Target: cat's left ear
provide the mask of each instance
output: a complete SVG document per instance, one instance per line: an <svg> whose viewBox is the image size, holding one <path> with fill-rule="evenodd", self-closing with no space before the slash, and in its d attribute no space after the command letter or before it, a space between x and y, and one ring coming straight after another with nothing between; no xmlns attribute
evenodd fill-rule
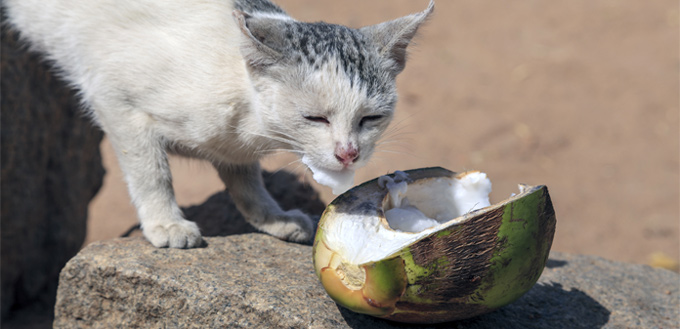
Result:
<svg viewBox="0 0 680 329"><path fill-rule="evenodd" d="M240 47L241 52L249 68L257 70L268 67L280 61L285 57L280 50L285 48L284 39L282 33L285 29L282 20L278 19L258 17L254 17L241 11L235 10L233 14L240 29L245 37Z"/></svg>
<svg viewBox="0 0 680 329"><path fill-rule="evenodd" d="M395 76L401 72L405 66L407 53L406 51L407 47L416 33L419 27L424 23L434 10L434 1L431 0L427 9L419 13L410 15L390 21L367 27L361 28L360 31L380 47L380 53L384 58L388 60L390 69Z"/></svg>

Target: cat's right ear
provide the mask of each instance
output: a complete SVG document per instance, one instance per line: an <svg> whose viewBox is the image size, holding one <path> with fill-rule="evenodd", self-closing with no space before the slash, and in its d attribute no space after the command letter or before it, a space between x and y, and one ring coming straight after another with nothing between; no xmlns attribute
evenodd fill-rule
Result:
<svg viewBox="0 0 680 329"><path fill-rule="evenodd" d="M360 30L379 47L379 52L389 63L388 67L395 77L398 74L404 69L407 55L407 47L416 34L418 29L430 16L434 9L434 0L430 0L428 7L424 11L397 19L379 24L362 28Z"/></svg>
<svg viewBox="0 0 680 329"><path fill-rule="evenodd" d="M264 69L282 60L284 57L280 51L275 49L280 40L276 37L282 29L279 25L279 20L254 17L244 12L235 9L233 13L239 28L245 37L240 47L241 52L249 68L256 71Z"/></svg>

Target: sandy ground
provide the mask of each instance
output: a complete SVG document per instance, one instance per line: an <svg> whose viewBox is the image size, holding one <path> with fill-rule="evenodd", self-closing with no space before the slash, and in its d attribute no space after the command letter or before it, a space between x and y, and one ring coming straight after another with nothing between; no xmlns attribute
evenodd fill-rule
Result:
<svg viewBox="0 0 680 329"><path fill-rule="evenodd" d="M553 250L596 255L619 261L650 263L655 255L677 260L679 256L679 164L678 1L669 0L646 1L628 0L515 1L503 2L489 0L463 1L438 0L433 19L422 32L399 81L400 99L393 127L372 163L357 173L357 183L391 171L438 165L457 171L472 169L486 171L494 183L492 198L498 201L515 192L517 183L548 185L559 220ZM424 9L428 1L399 0L359 1L280 0L280 4L297 19L309 21L322 20L356 27L373 24ZM101 144L107 173L104 187L91 205L88 242L117 237L137 221L109 143ZM224 187L211 167L200 161L172 158L172 166L178 202L182 205L198 204ZM312 180L290 155L279 155L264 160L264 168L294 170L308 181ZM328 188L316 186L327 202L333 197Z"/></svg>

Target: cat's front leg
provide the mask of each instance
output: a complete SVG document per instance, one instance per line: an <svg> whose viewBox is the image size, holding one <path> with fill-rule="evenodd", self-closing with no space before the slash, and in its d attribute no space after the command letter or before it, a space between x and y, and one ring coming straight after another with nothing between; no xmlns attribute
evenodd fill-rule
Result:
<svg viewBox="0 0 680 329"><path fill-rule="evenodd" d="M165 148L160 138L151 131L140 126L139 122L130 122L126 125L120 124L111 129L106 129L116 153L127 182L130 196L137 210L144 236L156 247L191 248L200 246L203 242L198 226L193 222L186 220L176 202L172 185L172 179Z"/></svg>
<svg viewBox="0 0 680 329"><path fill-rule="evenodd" d="M249 223L259 230L281 239L296 242L309 242L313 235L313 224L310 218L299 210L283 211L265 188L263 183L259 163L249 165L237 165L215 164L221 178L229 191L232 198L239 210Z"/></svg>

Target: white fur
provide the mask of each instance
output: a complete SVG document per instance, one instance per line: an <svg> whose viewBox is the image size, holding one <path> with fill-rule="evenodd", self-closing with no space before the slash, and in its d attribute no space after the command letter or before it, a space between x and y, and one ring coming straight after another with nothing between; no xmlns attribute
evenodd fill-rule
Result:
<svg viewBox="0 0 680 329"><path fill-rule="evenodd" d="M239 48L242 35L232 17L232 8L229 1L191 1L79 0L41 1L6 1L11 21L34 46L56 64L66 79L79 88L85 103L114 146L127 180L131 197L138 210L145 236L156 246L195 247L201 240L198 228L193 222L186 221L175 201L165 151L167 146L181 146L181 152L220 163L252 165L262 156L255 151L275 146L262 127L256 111L248 111L255 97ZM311 221L302 214L296 214L295 224L284 228L270 225L269 233L284 238L307 240L311 234ZM267 200L274 216L284 215L273 201ZM264 190L259 197L270 199Z"/></svg>
<svg viewBox="0 0 680 329"><path fill-rule="evenodd" d="M375 142L392 118L392 109L381 109L356 88L351 88L346 77L339 77L329 68L311 72L301 69L296 73L287 72L288 81L280 81L267 75L253 74L244 58L244 44L251 42L241 21L232 18L233 6L230 0L5 0L3 4L11 23L32 46L54 63L66 80L79 89L84 104L112 142L123 171L145 235L152 244L159 247L194 247L202 243L198 227L185 219L175 201L166 150L211 161L228 188L238 208L256 228L283 239L302 241L312 238L312 221L300 211L282 211L263 187L258 160L272 150L288 149L308 157L314 166L331 170L344 169L334 156L335 146L351 144L361 148L362 157L348 169L352 170L364 164L372 152ZM371 128L359 132L354 124L362 115L385 114L385 120ZM302 116L320 110L329 111L330 128L311 124ZM282 14L256 14L272 19L292 19Z"/></svg>

